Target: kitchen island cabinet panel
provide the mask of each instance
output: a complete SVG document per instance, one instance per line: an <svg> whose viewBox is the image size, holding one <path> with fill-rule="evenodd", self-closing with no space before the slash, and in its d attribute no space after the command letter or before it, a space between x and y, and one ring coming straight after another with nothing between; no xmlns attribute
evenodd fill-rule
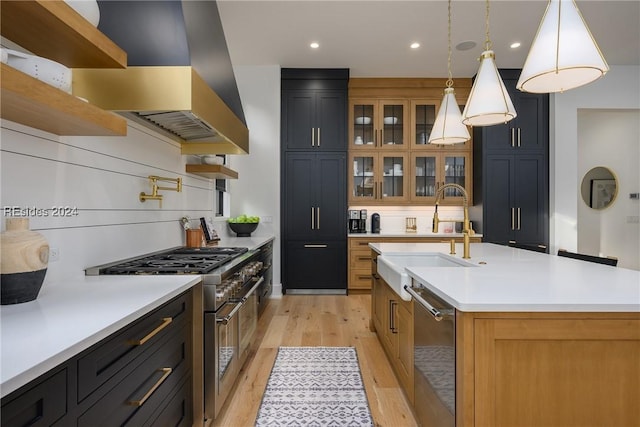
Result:
<svg viewBox="0 0 640 427"><path fill-rule="evenodd" d="M463 319L459 327L473 323L467 330L473 332L465 345L463 353L470 352L475 355L473 366L466 364L465 372L473 372L473 376L466 376L465 387L473 388L473 393L458 394L458 398L467 399L473 397L473 405L468 401L463 404L464 408L474 408L473 417L465 411L459 414L458 425L486 425L505 427L516 425L539 426L585 426L590 425L635 426L640 418L640 357L640 320L637 316L620 314L583 313L543 314L538 313L516 314L497 314L459 313L458 317Z"/></svg>

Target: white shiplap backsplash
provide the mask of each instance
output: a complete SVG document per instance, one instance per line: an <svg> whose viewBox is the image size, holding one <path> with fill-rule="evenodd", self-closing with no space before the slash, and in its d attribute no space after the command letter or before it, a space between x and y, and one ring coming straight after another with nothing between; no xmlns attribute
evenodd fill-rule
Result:
<svg viewBox="0 0 640 427"><path fill-rule="evenodd" d="M423 234L432 232L432 222L434 210L434 206L350 206L349 209L367 209L367 231L371 231L371 214L376 213L380 214L381 226L381 234L388 234L404 233L406 228L406 218L411 217L416 218L417 232ZM462 207L458 206L438 206L439 219L455 219L462 220L464 216ZM454 223L441 223L439 226L439 232L444 233L446 228Z"/></svg>
<svg viewBox="0 0 640 427"><path fill-rule="evenodd" d="M58 250L58 261L50 260L44 286L55 286L67 277L84 274L84 268L175 246L185 244L184 232L179 222L180 217L187 215L196 220L200 217L213 218L213 180L185 173L185 164L198 162L197 156L181 156L179 143L158 135L135 123L129 122L127 137L61 137L3 120L0 143L2 231L10 208L46 210L49 216L39 213L30 215L30 228L41 233L48 240L50 247ZM182 193L164 190L158 192L163 195L162 207L157 201L149 200L143 203L138 200L140 192L151 193L148 175L183 179ZM53 217L51 209L57 207L77 208L77 215ZM163 186L172 187L173 183L164 183Z"/></svg>

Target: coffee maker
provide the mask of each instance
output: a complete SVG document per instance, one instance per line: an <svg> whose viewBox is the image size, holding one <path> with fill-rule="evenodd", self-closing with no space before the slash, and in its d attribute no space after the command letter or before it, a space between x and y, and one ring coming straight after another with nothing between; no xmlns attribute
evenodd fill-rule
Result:
<svg viewBox="0 0 640 427"><path fill-rule="evenodd" d="M348 210L348 233L366 233L366 226L367 212L366 208L361 210Z"/></svg>

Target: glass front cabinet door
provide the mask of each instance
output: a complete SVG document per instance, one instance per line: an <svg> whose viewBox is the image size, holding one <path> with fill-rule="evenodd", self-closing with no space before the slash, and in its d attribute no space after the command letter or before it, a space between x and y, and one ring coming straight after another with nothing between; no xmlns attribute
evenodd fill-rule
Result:
<svg viewBox="0 0 640 427"><path fill-rule="evenodd" d="M471 174L470 153L415 153L411 153L411 171L410 200L415 201L422 201L426 203L434 203L438 189L445 183L455 183L465 188L469 197L469 203L472 204L472 192L470 178ZM441 204L461 204L463 195L456 189L449 188L445 189L440 201Z"/></svg>
<svg viewBox="0 0 640 427"><path fill-rule="evenodd" d="M387 150L408 149L409 128L408 124L409 118L408 101L400 100L370 100L352 99L350 103L349 120L350 125L349 136L351 149L365 150L378 149Z"/></svg>
<svg viewBox="0 0 640 427"><path fill-rule="evenodd" d="M408 154L404 153L398 153L388 154L372 152L358 152L350 154L349 193L349 202L352 203L400 202L408 200L409 177L407 169Z"/></svg>

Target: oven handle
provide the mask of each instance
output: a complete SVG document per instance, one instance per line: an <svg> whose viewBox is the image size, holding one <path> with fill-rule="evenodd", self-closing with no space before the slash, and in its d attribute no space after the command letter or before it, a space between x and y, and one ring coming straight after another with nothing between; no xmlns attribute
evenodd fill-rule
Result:
<svg viewBox="0 0 640 427"><path fill-rule="evenodd" d="M250 290L245 297L242 298L242 303L246 302L251 294L253 294L258 287L264 282L264 277L260 277L254 285Z"/></svg>
<svg viewBox="0 0 640 427"><path fill-rule="evenodd" d="M444 317L440 311L435 308L426 301L417 293L409 286L405 285L404 288L412 297L432 315L436 321L442 321Z"/></svg>
<svg viewBox="0 0 640 427"><path fill-rule="evenodd" d="M229 314L221 318L216 318L216 323L221 323L226 326L229 322L242 307L247 300L250 295L255 292L259 285L264 281L264 277L260 277L260 278L247 294L247 296L243 297L236 305Z"/></svg>

